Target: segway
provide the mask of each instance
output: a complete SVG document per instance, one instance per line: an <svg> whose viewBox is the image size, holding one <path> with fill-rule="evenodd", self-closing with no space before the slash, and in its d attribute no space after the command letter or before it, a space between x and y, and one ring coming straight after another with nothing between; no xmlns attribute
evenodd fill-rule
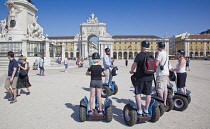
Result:
<svg viewBox="0 0 210 129"><path fill-rule="evenodd" d="M178 90L174 92L173 100L174 102L174 110L181 111L183 111L187 109L188 105L191 101L191 98L190 93L192 92L186 89L186 93L185 93L178 88L176 89ZM176 78L175 74L173 73L175 72L169 71L171 72L169 78L170 76L170 80L175 81L176 87L177 87ZM172 90L170 90L171 94L172 92L173 94L173 88L171 88ZM172 87L174 85L170 86Z"/></svg>
<svg viewBox="0 0 210 129"><path fill-rule="evenodd" d="M86 96L80 101L79 114L79 118L81 122L83 122L87 120L88 118L93 119L104 119L108 122L111 122L112 120L113 115L112 110L112 101L107 97L104 102L103 107L103 114L99 114L99 111L97 98L95 95L95 109L92 111L94 111L93 114L89 114L88 112L89 108L89 105L87 97Z"/></svg>
<svg viewBox="0 0 210 129"><path fill-rule="evenodd" d="M184 93L184 92L179 90L178 88L177 91L174 92L174 94L175 94L173 98L174 104L174 110L181 111L183 111L187 109L188 105L191 101L191 98L190 93L192 92L186 89L186 93Z"/></svg>
<svg viewBox="0 0 210 129"><path fill-rule="evenodd" d="M102 93L101 94L102 98L105 98L109 96L114 95L118 92L118 86L117 86L115 81L112 80L114 75L115 77L118 73L118 68L117 67L113 67L110 73L109 82L107 83L103 83L102 86Z"/></svg>
<svg viewBox="0 0 210 129"><path fill-rule="evenodd" d="M151 98L151 100L150 105L148 110L150 115L149 117L147 116L138 116L137 113L138 108L137 104L133 101L129 99L128 102L129 103L125 105L123 111L124 120L127 125L132 126L138 121L138 122L145 121L155 122L159 120L160 115L159 104L155 99Z"/></svg>
<svg viewBox="0 0 210 129"><path fill-rule="evenodd" d="M169 82L169 85L167 85L168 93L167 100L166 105L167 103L167 108L164 110L167 112L171 111L174 107L173 94L173 84Z"/></svg>

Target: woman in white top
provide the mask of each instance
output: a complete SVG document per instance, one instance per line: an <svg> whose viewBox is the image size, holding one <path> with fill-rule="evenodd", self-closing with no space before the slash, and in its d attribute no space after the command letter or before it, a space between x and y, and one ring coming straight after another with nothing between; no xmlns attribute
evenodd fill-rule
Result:
<svg viewBox="0 0 210 129"><path fill-rule="evenodd" d="M183 50L178 50L177 53L178 51L177 55L178 59L178 65L177 63L176 68L170 70L172 71L176 71L177 75L177 88L181 88L179 89L185 93L186 93L185 85L186 83L187 74L185 69L186 65L186 61L184 57L185 53L185 51Z"/></svg>

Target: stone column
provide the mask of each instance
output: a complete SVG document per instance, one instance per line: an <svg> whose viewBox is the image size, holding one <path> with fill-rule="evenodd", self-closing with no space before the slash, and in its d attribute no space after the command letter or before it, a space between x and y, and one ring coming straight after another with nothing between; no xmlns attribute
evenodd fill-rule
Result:
<svg viewBox="0 0 210 129"><path fill-rule="evenodd" d="M206 57L206 42L204 42L204 47L203 51L204 49L203 53L204 51L203 56Z"/></svg>
<svg viewBox="0 0 210 129"><path fill-rule="evenodd" d="M45 39L44 42L45 40L45 55L44 62L45 60L45 65L49 65L50 63L50 58L49 45L49 39Z"/></svg>
<svg viewBox="0 0 210 129"><path fill-rule="evenodd" d="M65 43L63 41L62 46L62 60L65 59Z"/></svg>
<svg viewBox="0 0 210 129"><path fill-rule="evenodd" d="M102 54L104 53L103 48L103 44L101 42L99 46L100 50L100 54L101 58L105 55Z"/></svg>
<svg viewBox="0 0 210 129"><path fill-rule="evenodd" d="M27 45L28 39L22 39L22 55L27 57L28 56L27 53Z"/></svg>
<svg viewBox="0 0 210 129"><path fill-rule="evenodd" d="M74 57L76 57L77 47L78 49L78 44L76 43L74 43L73 56ZM81 51L80 50L80 52L81 52Z"/></svg>
<svg viewBox="0 0 210 129"><path fill-rule="evenodd" d="M198 57L200 57L200 52L202 51L198 51Z"/></svg>
<svg viewBox="0 0 210 129"><path fill-rule="evenodd" d="M53 45L53 57L55 57L56 51L57 53L56 47L57 46Z"/></svg>
<svg viewBox="0 0 210 129"><path fill-rule="evenodd" d="M116 58L118 61L118 52L116 52Z"/></svg>
<svg viewBox="0 0 210 129"><path fill-rule="evenodd" d="M69 51L68 52L68 57L71 57L71 55Z"/></svg>
<svg viewBox="0 0 210 129"><path fill-rule="evenodd" d="M135 57L135 53L136 52L132 51L133 56L133 60Z"/></svg>
<svg viewBox="0 0 210 129"><path fill-rule="evenodd" d="M124 60L124 49L122 52L122 60Z"/></svg>
<svg viewBox="0 0 210 129"><path fill-rule="evenodd" d="M83 58L84 58L88 56L88 47L87 43L83 44L84 48L83 46L84 49L84 51ZM89 48L89 50L90 50L90 49Z"/></svg>
<svg viewBox="0 0 210 129"><path fill-rule="evenodd" d="M188 47L188 42L186 42L184 43L185 47L185 56L189 56Z"/></svg>

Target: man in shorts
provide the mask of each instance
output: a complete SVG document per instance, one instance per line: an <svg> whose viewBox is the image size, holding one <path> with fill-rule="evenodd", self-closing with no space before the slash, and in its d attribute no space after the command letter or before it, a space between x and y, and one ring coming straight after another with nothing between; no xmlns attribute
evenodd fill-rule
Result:
<svg viewBox="0 0 210 129"><path fill-rule="evenodd" d="M67 60L67 56L64 60L64 64L65 68L64 71L66 74L68 66Z"/></svg>
<svg viewBox="0 0 210 129"><path fill-rule="evenodd" d="M150 44L148 41L142 41L141 44L141 51L136 57L131 67L130 75L131 74L133 74L135 69L136 69L136 75L137 81L135 87L135 97L138 107L137 115L138 114L140 116L152 117L149 114L148 110L150 103L151 99L152 83L153 79L153 75L145 74L143 70L145 55L146 57L146 52L148 52ZM142 105L141 98L141 94L147 95L146 96L146 102L145 107L142 113L141 103Z"/></svg>
<svg viewBox="0 0 210 129"><path fill-rule="evenodd" d="M169 68L168 63L169 65L168 59L168 55L166 51L165 50L165 43L163 42L158 42L158 48L159 52L157 57L156 59L157 63L156 61L157 68L156 75L156 86L158 95L164 100L164 105L166 108L166 104L168 93L167 87L169 72Z"/></svg>
<svg viewBox="0 0 210 129"><path fill-rule="evenodd" d="M16 86L18 74L17 70L18 68L18 63L15 59L14 57L14 53L11 51L9 51L7 57L8 55L8 59L10 60L8 68L8 77L7 77L5 82L5 86L4 86L6 90L10 93L11 97L7 100L10 101L12 102L10 103L14 103L17 102L16 97ZM11 89L10 87L11 85Z"/></svg>

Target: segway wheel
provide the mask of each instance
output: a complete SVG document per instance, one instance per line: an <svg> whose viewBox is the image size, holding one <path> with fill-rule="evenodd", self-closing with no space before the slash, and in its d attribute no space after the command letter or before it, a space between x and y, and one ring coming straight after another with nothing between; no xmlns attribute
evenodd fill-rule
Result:
<svg viewBox="0 0 210 129"><path fill-rule="evenodd" d="M191 96L189 95L187 96L188 104L191 102Z"/></svg>
<svg viewBox="0 0 210 129"><path fill-rule="evenodd" d="M185 111L183 110L187 109L188 105L188 101L186 97L180 95L176 95L173 97L174 105L174 110L181 111Z"/></svg>
<svg viewBox="0 0 210 129"><path fill-rule="evenodd" d="M125 123L130 126L133 126L137 121L137 114L136 110L132 108L129 104L126 104L124 107L123 111L124 119Z"/></svg>
<svg viewBox="0 0 210 129"><path fill-rule="evenodd" d="M160 103L159 107L160 113L160 117L164 114L165 110L164 104L162 103Z"/></svg>
<svg viewBox="0 0 210 129"><path fill-rule="evenodd" d="M168 89L168 93L173 95L173 91L174 92L172 88L170 89Z"/></svg>
<svg viewBox="0 0 210 129"><path fill-rule="evenodd" d="M111 92L110 88L107 86L103 86L102 89L101 97L105 98L109 96L110 96Z"/></svg>
<svg viewBox="0 0 210 129"><path fill-rule="evenodd" d="M154 107L156 108L153 108L152 112L152 116L150 120L151 122L155 122L159 120L160 116L160 112L159 107Z"/></svg>
<svg viewBox="0 0 210 129"><path fill-rule="evenodd" d="M113 96L114 95L118 92L118 87L115 83L114 86Z"/></svg>
<svg viewBox="0 0 210 129"><path fill-rule="evenodd" d="M112 105L106 108L106 113L105 118L107 122L111 122L113 117Z"/></svg>
<svg viewBox="0 0 210 129"><path fill-rule="evenodd" d="M168 108L166 109L166 113L167 112L171 111L174 107L174 104L173 99L168 99L166 105L167 103Z"/></svg>
<svg viewBox="0 0 210 129"><path fill-rule="evenodd" d="M86 120L86 107L80 106L79 109L79 118L81 122L87 121Z"/></svg>

